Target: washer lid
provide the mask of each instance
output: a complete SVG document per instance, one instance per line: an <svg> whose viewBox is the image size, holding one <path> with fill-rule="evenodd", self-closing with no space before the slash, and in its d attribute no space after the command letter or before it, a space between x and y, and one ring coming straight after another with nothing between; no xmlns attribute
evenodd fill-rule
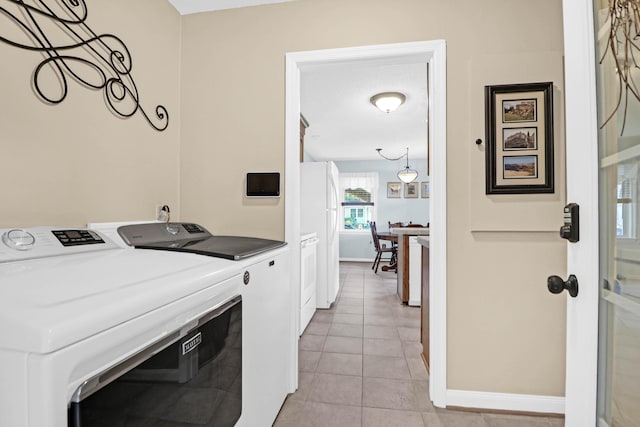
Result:
<svg viewBox="0 0 640 427"><path fill-rule="evenodd" d="M0 348L44 354L49 353L126 322L207 288L238 274L238 264L227 260L183 254L155 251L140 251L132 249L115 250L37 259L0 264Z"/></svg>
<svg viewBox="0 0 640 427"><path fill-rule="evenodd" d="M285 246L286 242L257 238L237 236L212 236L204 239L180 241L176 242L160 242L153 244L134 246L138 248L163 250L194 253L208 256L233 260L238 260L248 258L270 250Z"/></svg>
<svg viewBox="0 0 640 427"><path fill-rule="evenodd" d="M194 253L214 257L236 260L248 258L286 245L286 242L260 238L239 236L214 236L200 225L191 223L148 223L123 226L118 228L118 232L126 243L137 248L162 250Z"/></svg>

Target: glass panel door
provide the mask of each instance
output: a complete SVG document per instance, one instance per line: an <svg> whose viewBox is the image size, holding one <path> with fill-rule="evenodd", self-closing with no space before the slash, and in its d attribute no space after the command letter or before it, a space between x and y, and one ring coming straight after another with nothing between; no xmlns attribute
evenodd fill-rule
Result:
<svg viewBox="0 0 640 427"><path fill-rule="evenodd" d="M638 214L640 159L640 103L634 94L639 94L634 81L640 85L640 70L635 63L636 58L640 59L640 52L635 45L637 12L632 9L632 2L616 0L594 0L594 14L596 41L598 117L600 127L599 138L600 189L600 270L598 400L597 416L599 426L640 426L640 321L640 218ZM627 88L625 81L632 87Z"/></svg>

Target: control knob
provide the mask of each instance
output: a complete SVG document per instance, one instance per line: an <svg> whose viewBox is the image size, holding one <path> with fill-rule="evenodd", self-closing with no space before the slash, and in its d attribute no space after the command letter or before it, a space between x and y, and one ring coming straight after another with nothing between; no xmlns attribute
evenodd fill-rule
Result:
<svg viewBox="0 0 640 427"><path fill-rule="evenodd" d="M180 232L180 228L178 224L172 223L166 223L165 228L167 232L173 235L175 235L179 233Z"/></svg>
<svg viewBox="0 0 640 427"><path fill-rule="evenodd" d="M30 233L22 229L13 229L6 232L2 235L2 240L6 246L13 249L23 251L29 250L33 248L35 243L35 237Z"/></svg>

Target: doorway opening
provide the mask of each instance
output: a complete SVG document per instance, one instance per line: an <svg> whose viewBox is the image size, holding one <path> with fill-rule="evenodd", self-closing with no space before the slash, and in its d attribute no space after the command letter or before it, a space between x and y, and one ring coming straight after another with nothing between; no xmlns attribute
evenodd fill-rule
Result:
<svg viewBox="0 0 640 427"><path fill-rule="evenodd" d="M299 301L300 263L300 113L300 71L316 65L365 60L382 60L401 63L418 62L428 64L428 125L429 131L428 146L430 170L431 201L429 209L430 227L430 267L429 271L430 289L429 301L430 319L430 396L435 406L442 407L446 406L446 286L447 280L446 237L446 88L446 45L444 40L428 41L287 53L286 57L285 168L285 238L291 248L291 263L292 333L298 333L297 301ZM291 350L292 360L297 360L297 341ZM298 380L293 376L291 388L295 389Z"/></svg>

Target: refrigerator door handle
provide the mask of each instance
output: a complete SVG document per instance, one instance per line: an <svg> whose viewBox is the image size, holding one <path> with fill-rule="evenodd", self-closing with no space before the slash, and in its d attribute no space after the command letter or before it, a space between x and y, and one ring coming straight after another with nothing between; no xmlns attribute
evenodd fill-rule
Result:
<svg viewBox="0 0 640 427"><path fill-rule="evenodd" d="M333 218L330 218L333 220L333 224L331 224L331 240L333 240L338 230L338 213L339 199L338 190L333 179L330 180L332 197L334 198L334 206L329 208L333 211Z"/></svg>

